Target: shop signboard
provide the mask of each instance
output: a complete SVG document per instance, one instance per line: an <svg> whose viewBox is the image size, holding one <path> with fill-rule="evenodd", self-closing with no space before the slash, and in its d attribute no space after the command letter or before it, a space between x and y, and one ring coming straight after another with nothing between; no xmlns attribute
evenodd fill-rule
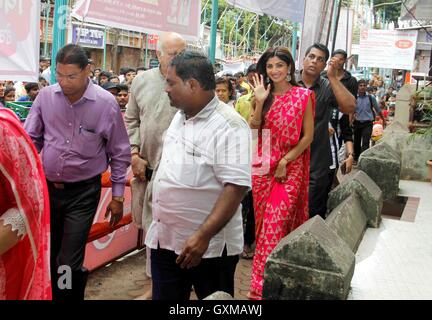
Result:
<svg viewBox="0 0 432 320"><path fill-rule="evenodd" d="M72 27L72 42L81 46L86 47L100 49L104 49L104 40L105 32L103 28L92 27L87 25L73 24Z"/></svg>

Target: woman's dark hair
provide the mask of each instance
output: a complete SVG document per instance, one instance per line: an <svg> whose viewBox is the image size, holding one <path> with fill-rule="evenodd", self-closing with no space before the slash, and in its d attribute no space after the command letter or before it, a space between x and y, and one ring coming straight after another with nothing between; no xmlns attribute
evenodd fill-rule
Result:
<svg viewBox="0 0 432 320"><path fill-rule="evenodd" d="M84 69L89 63L89 59L86 53L81 46L74 44L67 44L67 45L61 48L57 54L56 59L56 64L60 63L63 64L73 64L78 65L80 69Z"/></svg>
<svg viewBox="0 0 432 320"><path fill-rule="evenodd" d="M283 61L288 65L290 70L288 74L292 77L289 82L292 86L298 86L298 85L295 79L295 63L289 49L287 47L279 46L273 48L269 48L264 52L260 58L257 63L257 70L258 74L263 75L264 81L265 83L270 85L271 87L270 93L264 103L262 115L262 120L264 123L265 116L273 103L274 97L273 95L274 85L272 81L267 74L266 67L267 63L270 58L277 57Z"/></svg>
<svg viewBox="0 0 432 320"><path fill-rule="evenodd" d="M230 100L234 100L235 98L235 91L231 81L230 81L228 77L219 77L221 78L217 78L215 83L217 84L215 85L222 84L226 85L229 93L229 98Z"/></svg>
<svg viewBox="0 0 432 320"><path fill-rule="evenodd" d="M194 51L186 50L174 57L170 65L175 67L177 76L184 81L192 79L196 79L204 90L214 90L216 85L215 80L212 63L210 61L207 56L200 52Z"/></svg>

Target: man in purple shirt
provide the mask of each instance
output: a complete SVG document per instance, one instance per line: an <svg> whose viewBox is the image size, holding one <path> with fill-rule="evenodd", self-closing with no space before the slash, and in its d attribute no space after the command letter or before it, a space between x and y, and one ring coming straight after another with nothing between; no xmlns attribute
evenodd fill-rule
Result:
<svg viewBox="0 0 432 320"><path fill-rule="evenodd" d="M105 217L111 215L110 224L114 227L123 217L123 197L126 179L126 173L131 160L129 140L121 114L114 96L110 93L96 85L88 78L90 67L87 55L81 47L73 44L68 44L59 51L56 58L56 78L59 83L42 89L33 104L24 126L39 151L42 151L42 160L49 189L51 213L51 267L53 294L53 300L83 300L87 277L87 273L83 266L86 242L97 208L101 191L101 174L111 165L112 201L109 203ZM62 274L72 271L71 286Z"/></svg>

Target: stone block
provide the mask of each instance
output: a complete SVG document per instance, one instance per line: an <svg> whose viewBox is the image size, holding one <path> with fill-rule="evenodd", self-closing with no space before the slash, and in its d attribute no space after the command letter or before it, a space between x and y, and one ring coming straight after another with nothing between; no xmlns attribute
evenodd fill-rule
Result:
<svg viewBox="0 0 432 320"><path fill-rule="evenodd" d="M410 116L410 112L411 108L410 103L412 95L416 89L416 85L406 84L397 92L396 100L395 113L394 120L399 122L404 126L408 127Z"/></svg>
<svg viewBox="0 0 432 320"><path fill-rule="evenodd" d="M234 300L234 298L229 294L223 291L219 291L212 293L212 294L202 300Z"/></svg>
<svg viewBox="0 0 432 320"><path fill-rule="evenodd" d="M385 142L383 142L363 152L360 156L358 163L358 169L363 171L379 186L383 193L384 200L395 199L399 191L399 184L401 169L401 158L399 154Z"/></svg>
<svg viewBox="0 0 432 320"><path fill-rule="evenodd" d="M393 121L390 125L385 128L384 133L397 132L404 132L408 133L409 132L408 127L402 124L401 122L397 121Z"/></svg>
<svg viewBox="0 0 432 320"><path fill-rule="evenodd" d="M265 269L263 291L263 299L282 300L346 299L348 294L355 265L355 256L346 243L334 232L328 226L320 216L315 216L285 237L280 242L268 257Z"/></svg>
<svg viewBox="0 0 432 320"><path fill-rule="evenodd" d="M401 179L407 180L430 181L428 169L426 162L427 160L432 159L432 139L428 138L420 137L414 137L406 140L404 147L402 151L402 160Z"/></svg>
<svg viewBox="0 0 432 320"><path fill-rule="evenodd" d="M377 145L384 143L388 144L390 147L398 153L401 158L402 154L410 135L409 133L401 131L384 131L383 137L379 140L378 139Z"/></svg>
<svg viewBox="0 0 432 320"><path fill-rule="evenodd" d="M367 227L367 219L362 209L359 197L355 192L347 198L332 211L325 221L329 228L335 232L348 246L355 253L363 237L364 232Z"/></svg>
<svg viewBox="0 0 432 320"><path fill-rule="evenodd" d="M359 170L353 174L329 193L329 197L327 206L330 212L337 207L352 194L357 194L363 212L367 218L368 226L378 228L381 220L381 212L383 205L383 194L381 190L373 180L365 173Z"/></svg>

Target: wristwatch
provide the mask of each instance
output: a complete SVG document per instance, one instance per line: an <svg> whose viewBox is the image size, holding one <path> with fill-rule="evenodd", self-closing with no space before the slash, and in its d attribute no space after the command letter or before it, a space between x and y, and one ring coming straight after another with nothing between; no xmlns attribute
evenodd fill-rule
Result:
<svg viewBox="0 0 432 320"><path fill-rule="evenodd" d="M114 196L113 195L112 200L123 203L124 202L124 198L123 196L119 197L121 196Z"/></svg>
<svg viewBox="0 0 432 320"><path fill-rule="evenodd" d="M349 156L353 156L353 153L349 152L351 153L347 153L346 156L347 159Z"/></svg>

